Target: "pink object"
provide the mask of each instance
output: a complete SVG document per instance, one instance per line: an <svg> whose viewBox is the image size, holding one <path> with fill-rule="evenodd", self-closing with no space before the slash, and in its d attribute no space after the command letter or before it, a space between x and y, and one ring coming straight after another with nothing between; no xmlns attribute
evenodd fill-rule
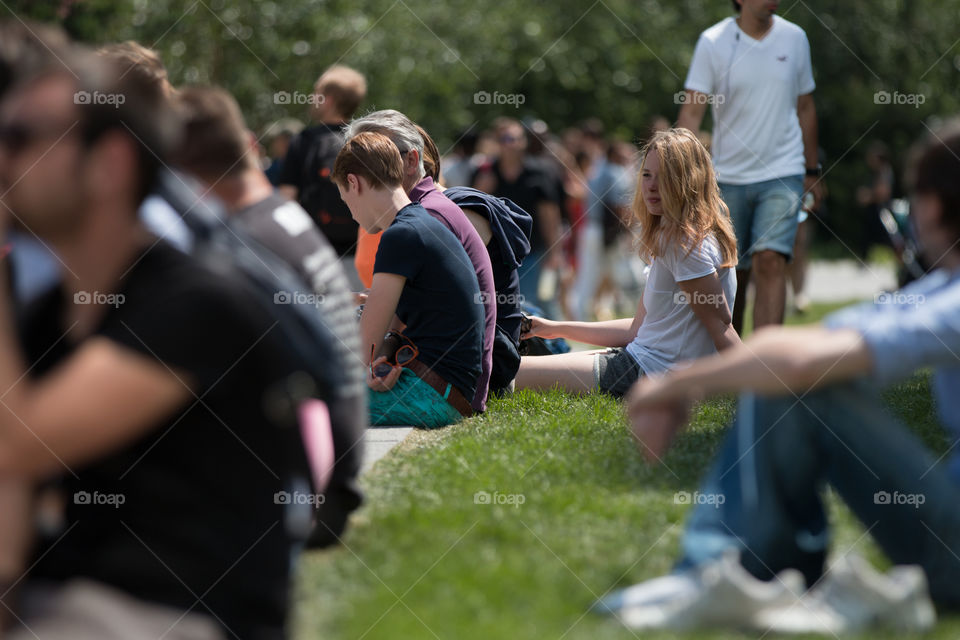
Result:
<svg viewBox="0 0 960 640"><path fill-rule="evenodd" d="M326 404L322 401L315 399L311 399L302 403L298 409L301 436L303 441L311 471L312 478L317 492L323 492L329 484L332 475L335 462L333 437L329 412Z"/></svg>

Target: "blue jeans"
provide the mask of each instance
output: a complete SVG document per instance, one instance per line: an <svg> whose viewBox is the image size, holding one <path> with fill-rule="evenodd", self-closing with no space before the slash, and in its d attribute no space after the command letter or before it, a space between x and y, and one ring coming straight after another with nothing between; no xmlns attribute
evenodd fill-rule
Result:
<svg viewBox="0 0 960 640"><path fill-rule="evenodd" d="M800 570L811 585L821 576L828 542L828 528L820 493L824 483L829 483L864 525L890 559L897 564L918 564L925 570L934 600L954 606L960 603L960 484L940 466L922 443L882 407L877 393L863 384L851 383L809 393L799 401L793 397L758 397L747 393L741 397L736 419L700 491L701 500L696 500L682 542L683 556L677 567L682 570L720 556L726 549L740 549L742 565L758 578L767 579L788 566Z"/></svg>
<svg viewBox="0 0 960 640"><path fill-rule="evenodd" d="M792 255L803 191L804 176L797 175L744 185L720 184L723 199L729 210L736 235L739 260L737 270L750 269L752 254L762 250L771 250L783 254L789 259Z"/></svg>
<svg viewBox="0 0 960 640"><path fill-rule="evenodd" d="M519 290L525 303L532 303L538 306L543 310L545 317L552 319L559 319L559 310L555 299L543 300L538 297L539 282L545 257L545 252L541 250L533 251L524 258L521 265L517 268L519 279Z"/></svg>
<svg viewBox="0 0 960 640"><path fill-rule="evenodd" d="M403 369L395 385L388 392L368 390L368 404L370 415L370 424L374 426L399 425L407 425L425 428L437 428L458 422L463 416L432 387L422 380L409 369ZM448 384L448 394L451 388Z"/></svg>

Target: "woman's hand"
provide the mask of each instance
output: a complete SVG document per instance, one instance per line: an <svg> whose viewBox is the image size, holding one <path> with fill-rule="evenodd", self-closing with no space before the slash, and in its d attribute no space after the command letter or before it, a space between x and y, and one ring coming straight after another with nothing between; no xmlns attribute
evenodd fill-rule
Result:
<svg viewBox="0 0 960 640"><path fill-rule="evenodd" d="M658 378L641 378L634 386L626 398L625 407L631 431L646 460L650 463L660 461L665 454L677 432L685 425L689 418L691 401L656 399L662 383Z"/></svg>
<svg viewBox="0 0 960 640"><path fill-rule="evenodd" d="M376 367L381 364L387 363L387 356L380 356L373 361L368 369L366 380L368 387L375 391L385 392L391 390L396 383L402 373L403 367L393 365L389 374L383 377L376 377L373 372Z"/></svg>
<svg viewBox="0 0 960 640"><path fill-rule="evenodd" d="M525 340L530 338L537 337L548 339L560 338L564 337L559 331L559 322L534 316L529 316L530 326L529 330L525 332L521 330L520 340Z"/></svg>

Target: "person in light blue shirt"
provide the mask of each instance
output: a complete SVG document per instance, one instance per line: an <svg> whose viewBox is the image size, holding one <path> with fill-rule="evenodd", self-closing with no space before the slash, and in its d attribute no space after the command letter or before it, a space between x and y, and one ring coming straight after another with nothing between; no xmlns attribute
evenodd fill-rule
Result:
<svg viewBox="0 0 960 640"><path fill-rule="evenodd" d="M696 501L685 529L678 572L704 566L732 550L740 551L740 563L751 575L767 581L785 568L802 571L809 587L818 581L823 572L829 531L820 489L828 483L857 516L893 563L919 565L924 571L933 600L948 607L960 605L960 433L960 123L954 123L919 145L911 171L914 195L910 213L925 257L936 267L930 274L900 291L878 295L873 303L845 309L828 317L821 326L764 329L736 347L658 377L643 377L634 387L627 403L632 430L648 460L659 460L686 419L693 400L717 393L741 392L736 419L698 494L715 499ZM938 458L882 404L878 390L923 368L932 369L931 385L940 420L948 433L949 450Z"/></svg>

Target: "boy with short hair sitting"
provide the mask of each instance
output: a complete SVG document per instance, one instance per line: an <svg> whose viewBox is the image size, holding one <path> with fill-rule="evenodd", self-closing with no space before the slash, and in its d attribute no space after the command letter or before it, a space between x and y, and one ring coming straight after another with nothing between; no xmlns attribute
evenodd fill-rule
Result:
<svg viewBox="0 0 960 640"><path fill-rule="evenodd" d="M473 398L481 368L484 315L477 277L458 239L419 205L412 203L402 187L403 168L399 150L387 136L367 131L349 140L337 157L331 177L355 220L369 233L383 232L375 263L373 280L360 323L363 357L369 365L367 384L372 390L370 397L371 425L408 424L428 428L443 426L473 414L468 398Z"/></svg>

